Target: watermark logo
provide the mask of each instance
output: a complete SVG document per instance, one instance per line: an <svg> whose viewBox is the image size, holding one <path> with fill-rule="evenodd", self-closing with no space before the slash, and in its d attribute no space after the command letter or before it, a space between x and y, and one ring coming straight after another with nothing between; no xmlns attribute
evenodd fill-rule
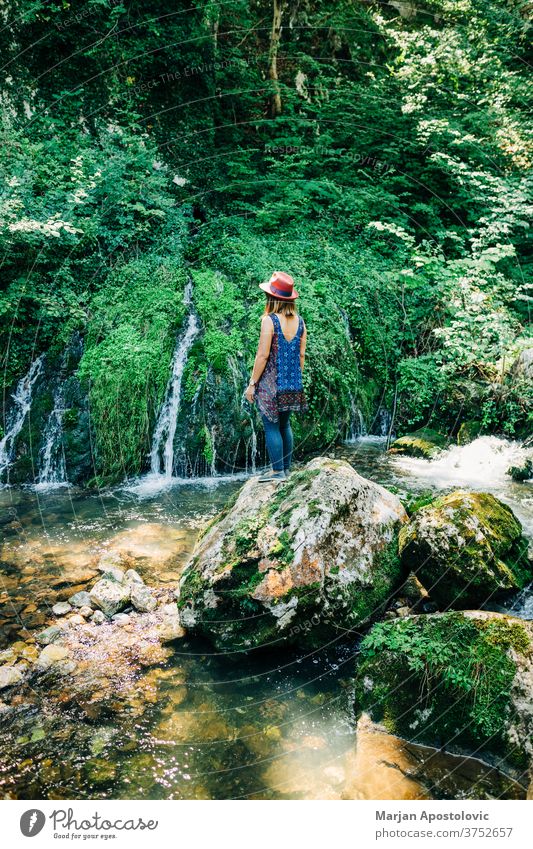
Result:
<svg viewBox="0 0 533 849"><path fill-rule="evenodd" d="M27 837L33 837L40 833L44 826L46 821L45 815L41 810L35 809L30 809L22 814L20 821L20 828L23 835Z"/></svg>

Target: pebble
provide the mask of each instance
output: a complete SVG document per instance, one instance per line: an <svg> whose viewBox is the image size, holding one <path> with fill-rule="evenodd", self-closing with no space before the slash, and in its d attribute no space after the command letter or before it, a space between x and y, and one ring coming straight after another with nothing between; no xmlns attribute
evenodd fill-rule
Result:
<svg viewBox="0 0 533 849"><path fill-rule="evenodd" d="M118 613L112 616L112 621L118 624L126 624L130 622L130 618L129 614L123 613Z"/></svg>
<svg viewBox="0 0 533 849"><path fill-rule="evenodd" d="M79 614L84 617L86 618L90 618L93 614L93 608L89 606L84 606L79 609Z"/></svg>
<svg viewBox="0 0 533 849"><path fill-rule="evenodd" d="M129 583L136 583L144 585L144 581L137 571L133 569L128 569L125 573L125 580Z"/></svg>
<svg viewBox="0 0 533 849"><path fill-rule="evenodd" d="M397 617L404 617L410 614L410 608L406 606L404 606L397 608L396 613Z"/></svg>
<svg viewBox="0 0 533 849"><path fill-rule="evenodd" d="M62 616L67 614L73 609L71 604L67 602L59 602L52 606L52 612L57 616Z"/></svg>
<svg viewBox="0 0 533 849"><path fill-rule="evenodd" d="M103 612L99 610L95 610L92 616L92 620L91 621L95 624L99 625L104 623L107 619L107 618Z"/></svg>
<svg viewBox="0 0 533 849"><path fill-rule="evenodd" d="M82 615L78 614L74 614L74 615L68 617L68 620L69 624L74 625L80 625L85 624L86 620L85 619Z"/></svg>

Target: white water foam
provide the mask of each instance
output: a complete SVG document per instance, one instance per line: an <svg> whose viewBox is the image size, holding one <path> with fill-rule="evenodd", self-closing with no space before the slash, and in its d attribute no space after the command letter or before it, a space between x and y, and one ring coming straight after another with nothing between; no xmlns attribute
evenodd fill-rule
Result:
<svg viewBox="0 0 533 849"><path fill-rule="evenodd" d="M32 362L28 372L19 382L12 396L14 404L6 423L6 432L0 443L0 478L11 464L16 439L22 429L27 415L31 407L33 387L42 370L44 355L42 355Z"/></svg>

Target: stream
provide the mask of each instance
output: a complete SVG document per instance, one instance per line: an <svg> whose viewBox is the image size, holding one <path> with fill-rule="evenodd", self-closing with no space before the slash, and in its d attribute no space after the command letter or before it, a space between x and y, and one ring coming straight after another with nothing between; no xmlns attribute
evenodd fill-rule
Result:
<svg viewBox="0 0 533 849"><path fill-rule="evenodd" d="M95 678L91 701L87 704L71 699L67 675L53 692L21 698L16 710L0 713L3 743L0 755L0 784L3 798L37 799L116 798L190 799L493 798L525 798L525 785L484 761L405 742L355 721L352 705L352 677L357 657L357 640L304 655L289 650L224 657L199 640L187 638L170 645L160 662L131 670L129 687L112 699L105 692L105 666ZM168 481L165 488L152 487L150 477L112 490L85 492L69 486L0 488L1 553L0 558L0 618L1 650L54 620L50 606L84 588L95 575L94 562L103 551L127 554L148 584L173 588L193 548L198 530L242 483L242 477ZM349 460L361 474L395 490L401 497L462 487L493 492L513 508L529 539L533 539L533 484L513 482L504 472L523 456L519 444L492 437L481 437L469 446L453 447L433 461L386 455L383 438L363 437L327 453ZM533 593L530 587L497 608L525 618L533 619Z"/></svg>

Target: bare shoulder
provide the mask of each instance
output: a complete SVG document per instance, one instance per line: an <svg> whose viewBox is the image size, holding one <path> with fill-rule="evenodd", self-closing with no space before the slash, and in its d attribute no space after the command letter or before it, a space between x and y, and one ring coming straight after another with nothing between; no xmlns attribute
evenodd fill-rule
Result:
<svg viewBox="0 0 533 849"><path fill-rule="evenodd" d="M273 331L273 323L269 315L267 314L261 316L261 331L272 333Z"/></svg>

